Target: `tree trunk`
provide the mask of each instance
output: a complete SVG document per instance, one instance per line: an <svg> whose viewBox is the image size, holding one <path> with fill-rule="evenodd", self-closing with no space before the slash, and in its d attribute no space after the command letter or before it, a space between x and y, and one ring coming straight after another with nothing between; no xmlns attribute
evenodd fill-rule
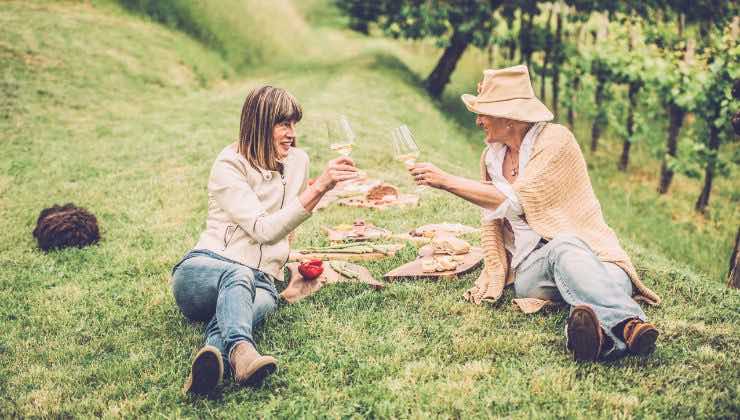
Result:
<svg viewBox="0 0 740 420"><path fill-rule="evenodd" d="M595 92L595 106L597 110L597 115L592 123L591 144L591 151L593 152L597 150L598 145L598 141L602 131L605 117L602 105L606 81L599 77L597 79L597 84Z"/></svg>
<svg viewBox="0 0 740 420"><path fill-rule="evenodd" d="M629 163L630 149L633 141L634 131L634 114L637 103L637 93L641 86L641 83L633 80L628 84L628 112L626 126L627 132L627 136L623 144L623 149L618 168L621 172L626 172ZM628 48L630 52L633 50L634 38L634 33L631 25L629 28Z"/></svg>
<svg viewBox="0 0 740 420"><path fill-rule="evenodd" d="M562 65L562 20L563 22L562 10L557 13L556 25L555 46L554 45L555 55L555 62L553 68L553 72L551 80L552 88L552 95L553 113L556 119L558 118L559 98L560 66Z"/></svg>
<svg viewBox="0 0 740 420"><path fill-rule="evenodd" d="M730 264L728 278L728 287L736 288L740 288L740 229L739 227L736 237L735 245L730 259Z"/></svg>
<svg viewBox="0 0 740 420"><path fill-rule="evenodd" d="M686 112L675 104L669 104L668 108L669 116L669 124L667 141L666 154L663 159L661 167L661 173L660 182L658 190L659 194L664 194L668 192L674 174L672 170L669 166L669 159L676 157L678 137Z"/></svg>
<svg viewBox="0 0 740 420"><path fill-rule="evenodd" d="M717 157L720 141L720 131L710 120L709 127L709 133L710 139L709 146L710 154L707 161L705 172L705 181L704 186L695 206L696 210L703 213L706 209L709 203Z"/></svg>
<svg viewBox="0 0 740 420"><path fill-rule="evenodd" d="M552 6L549 11L546 25L547 31L547 36L545 44L545 49L543 57L543 62L541 74L540 93L540 99L542 102L546 102L546 79L548 71L548 67L550 60L554 41L551 32L552 21L553 11Z"/></svg>
<svg viewBox="0 0 740 420"><path fill-rule="evenodd" d="M574 78L570 82L571 88L569 93L570 99L568 106L567 116L569 125L572 131L575 129L575 107L576 93L580 86L580 79L578 76L574 76Z"/></svg>
<svg viewBox="0 0 740 420"><path fill-rule="evenodd" d="M629 155L634 133L634 114L637 103L637 93L640 88L640 84L636 82L629 83L628 95L629 103L627 121L627 137L624 141L622 154L620 159L619 170L625 172L627 169L629 162Z"/></svg>
<svg viewBox="0 0 740 420"><path fill-rule="evenodd" d="M457 63L471 41L471 35L468 33L463 33L455 31L450 40L450 45L446 48L434 69L427 78L424 83L427 91L432 97L436 98L440 97L454 70Z"/></svg>
<svg viewBox="0 0 740 420"><path fill-rule="evenodd" d="M351 19L349 25L350 29L354 30L361 33L365 35L369 35L369 29L368 22L361 20L355 19Z"/></svg>
<svg viewBox="0 0 740 420"><path fill-rule="evenodd" d="M517 50L517 44L513 39L510 43L509 48L508 58L509 62L513 63L515 59Z"/></svg>
<svg viewBox="0 0 740 420"><path fill-rule="evenodd" d="M533 52L533 48L531 40L533 24L533 14L527 14L526 22L523 17L524 15L523 11L520 15L520 48L522 59L529 70L531 67L531 57Z"/></svg>
<svg viewBox="0 0 740 420"><path fill-rule="evenodd" d="M513 63L516 56L517 47L517 43L513 36L507 41L509 42L508 49L508 62ZM514 14L506 15L507 28L510 34L513 34Z"/></svg>

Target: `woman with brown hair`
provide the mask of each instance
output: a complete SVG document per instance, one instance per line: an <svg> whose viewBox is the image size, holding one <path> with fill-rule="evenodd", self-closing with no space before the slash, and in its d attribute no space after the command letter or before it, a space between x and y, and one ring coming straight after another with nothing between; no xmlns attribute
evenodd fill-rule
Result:
<svg viewBox="0 0 740 420"><path fill-rule="evenodd" d="M482 244L485 252L485 266L474 286L464 294L466 299L479 305L483 301L496 302L501 296L505 285L513 284L517 298L515 302L524 312L535 312L548 301L564 302L572 308L566 326L567 347L577 361L591 361L611 359L628 353L646 355L654 350L659 331L647 319L635 298L657 305L661 299L642 282L629 257L621 247L615 234L604 221L600 205L593 191L585 162L574 136L566 127L548 122L553 119L552 113L534 95L526 66L521 65L498 70L486 70L477 95L463 95L462 99L468 109L476 115L476 124L485 132L487 145L481 158L481 180L472 180L446 173L430 163L417 163L410 171L417 183L447 191L483 208Z"/></svg>
<svg viewBox="0 0 740 420"><path fill-rule="evenodd" d="M357 171L351 158L343 157L330 161L323 172L311 186L307 186L309 160L307 154L296 147L296 124L302 119L302 109L294 97L285 90L269 86L264 86L249 92L242 109L239 140L223 149L213 165L208 183L208 211L205 229L196 245L173 269L173 293L179 309L190 320L207 321L205 346L196 354L184 391L204 395L213 390L225 374L231 373L239 384L259 385L265 377L277 369L277 362L273 357L260 355L256 349L252 331L277 307L278 295L273 280L283 278L283 268L289 257L288 234L309 217L322 196L339 182L356 177Z"/></svg>

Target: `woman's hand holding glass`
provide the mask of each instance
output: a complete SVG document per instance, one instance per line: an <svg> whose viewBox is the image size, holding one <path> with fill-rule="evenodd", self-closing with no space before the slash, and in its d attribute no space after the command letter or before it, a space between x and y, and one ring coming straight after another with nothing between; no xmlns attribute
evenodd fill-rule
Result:
<svg viewBox="0 0 740 420"><path fill-rule="evenodd" d="M443 189L447 186L450 175L437 167L433 163L421 162L415 164L409 168L409 172L413 177L417 185L430 187L439 189Z"/></svg>
<svg viewBox="0 0 740 420"><path fill-rule="evenodd" d="M337 183L354 179L358 177L358 170L355 166L354 161L349 157L342 156L328 162L327 166L319 177L318 177L313 185L321 192L325 192L334 188Z"/></svg>

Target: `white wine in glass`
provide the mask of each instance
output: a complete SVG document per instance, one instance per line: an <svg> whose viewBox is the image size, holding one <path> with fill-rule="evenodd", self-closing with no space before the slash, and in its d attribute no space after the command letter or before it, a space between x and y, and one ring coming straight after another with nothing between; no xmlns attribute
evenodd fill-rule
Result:
<svg viewBox="0 0 740 420"><path fill-rule="evenodd" d="M348 156L351 154L356 136L353 131L346 116L340 115L337 121L332 123L328 123L328 132L329 138L332 143L329 145L330 150L334 151L343 156Z"/></svg>
<svg viewBox="0 0 740 420"><path fill-rule="evenodd" d="M391 135L393 142L395 159L401 162L409 169L414 166L420 154L420 151L409 128L405 125L401 125L401 126L391 131ZM416 191L417 193L426 191L426 186L417 186Z"/></svg>

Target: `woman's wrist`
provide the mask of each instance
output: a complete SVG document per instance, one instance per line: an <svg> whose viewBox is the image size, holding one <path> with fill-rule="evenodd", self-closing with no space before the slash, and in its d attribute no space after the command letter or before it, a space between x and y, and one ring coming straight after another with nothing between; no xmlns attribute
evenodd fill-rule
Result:
<svg viewBox="0 0 740 420"><path fill-rule="evenodd" d="M332 187L330 183L324 180L319 177L312 185L313 188L320 194L324 194L329 191Z"/></svg>
<svg viewBox="0 0 740 420"><path fill-rule="evenodd" d="M454 186L455 176L452 175L448 173L444 173L442 177L442 181L439 186L439 189L446 191L450 191L453 187Z"/></svg>

